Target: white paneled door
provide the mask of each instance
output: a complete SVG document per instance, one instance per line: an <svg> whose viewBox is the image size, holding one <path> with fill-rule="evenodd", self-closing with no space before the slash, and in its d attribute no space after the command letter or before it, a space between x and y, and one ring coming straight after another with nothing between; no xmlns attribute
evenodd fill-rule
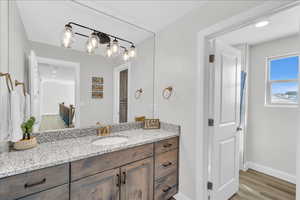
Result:
<svg viewBox="0 0 300 200"><path fill-rule="evenodd" d="M211 155L211 166L210 175L213 186L211 196L213 200L227 200L238 191L239 183L239 138L237 130L239 122L240 94L241 60L241 52L234 48L219 41L213 41L214 60L212 63L212 82L211 107L211 114L214 124L210 128L210 133L212 134Z"/></svg>

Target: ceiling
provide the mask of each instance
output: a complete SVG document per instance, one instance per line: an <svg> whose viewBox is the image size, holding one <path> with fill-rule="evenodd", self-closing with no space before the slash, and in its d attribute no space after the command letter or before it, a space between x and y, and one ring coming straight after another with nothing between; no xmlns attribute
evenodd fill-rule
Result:
<svg viewBox="0 0 300 200"><path fill-rule="evenodd" d="M38 67L41 80L52 81L56 81L73 84L75 83L75 70L71 67L57 66L46 64L44 64L40 63Z"/></svg>
<svg viewBox="0 0 300 200"><path fill-rule="evenodd" d="M264 18L257 21L250 25L235 31L229 33L217 38L229 44L233 45L245 43L252 45L288 36L296 34L299 32L300 16L300 6L296 6L287 10L277 13L269 17ZM255 23L263 20L267 20L270 22L268 26L257 28L255 27Z"/></svg>
<svg viewBox="0 0 300 200"><path fill-rule="evenodd" d="M61 35L65 24L71 21L86 25L101 31L112 34L131 41L137 44L154 35L152 32L156 32L184 15L194 9L204 4L204 1L107 1L85 0L65 0L57 1L45 0L41 1L31 0L16 0L24 26L29 40L53 45L60 46ZM84 50L86 39L81 37L77 36L76 41L72 46L73 49ZM84 30L76 29L76 31L87 34L91 33ZM122 18L122 22L112 17ZM136 25L125 23L124 20ZM103 13L114 16L109 17Z"/></svg>
<svg viewBox="0 0 300 200"><path fill-rule="evenodd" d="M72 0L75 2L79 2L90 7L127 21L133 24L137 25L153 32L158 32L166 26L172 23L194 9L201 6L207 2L202 0L201 1L197 0L191 1L192 0L179 1L181 0L174 1L170 0L166 1L146 1L148 0L138 1L134 0L128 1L126 0L122 1L118 0L110 1L105 0L101 1L93 0Z"/></svg>

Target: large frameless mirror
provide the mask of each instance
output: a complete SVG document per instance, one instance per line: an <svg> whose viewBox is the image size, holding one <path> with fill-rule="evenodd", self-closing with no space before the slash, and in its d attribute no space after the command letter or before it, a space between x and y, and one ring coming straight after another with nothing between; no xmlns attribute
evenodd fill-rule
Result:
<svg viewBox="0 0 300 200"><path fill-rule="evenodd" d="M70 128L76 128L107 124L132 122L141 117L153 118L154 66L154 46L155 42L153 34L135 26L116 19L97 11L101 6L101 2L94 2L94 8L85 6L74 1L27 1L17 0L9 2L9 57L9 69L14 85L14 90L18 92L22 103L20 110L19 121L23 122L33 116L36 120L33 132L40 132Z"/></svg>

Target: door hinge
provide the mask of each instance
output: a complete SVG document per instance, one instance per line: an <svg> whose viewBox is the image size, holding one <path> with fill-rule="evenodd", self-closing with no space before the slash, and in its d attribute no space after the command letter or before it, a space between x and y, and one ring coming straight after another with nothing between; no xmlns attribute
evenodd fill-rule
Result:
<svg viewBox="0 0 300 200"><path fill-rule="evenodd" d="M210 119L212 118L208 119L208 126L214 126L214 119Z"/></svg>
<svg viewBox="0 0 300 200"><path fill-rule="evenodd" d="M207 185L207 189L209 190L213 190L213 183L212 182L208 182Z"/></svg>
<svg viewBox="0 0 300 200"><path fill-rule="evenodd" d="M215 59L215 55L214 54L210 54L212 55L209 55L209 63L214 63Z"/></svg>

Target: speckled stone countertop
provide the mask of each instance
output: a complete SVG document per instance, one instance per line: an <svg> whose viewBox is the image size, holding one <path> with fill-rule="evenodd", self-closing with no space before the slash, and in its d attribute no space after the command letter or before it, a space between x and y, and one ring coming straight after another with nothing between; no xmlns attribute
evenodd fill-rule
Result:
<svg viewBox="0 0 300 200"><path fill-rule="evenodd" d="M159 141L177 136L179 136L179 133L165 131L161 129L157 130L148 130L139 129L135 130L131 130L119 132L111 134L113 136L119 135L128 137L128 142L115 145L97 146L92 144L92 142L101 137L95 136L90 136L75 138L39 144L36 148L23 151L6 152L0 154L0 178L2 178L27 172L34 170L53 166L86 158L128 148Z"/></svg>

